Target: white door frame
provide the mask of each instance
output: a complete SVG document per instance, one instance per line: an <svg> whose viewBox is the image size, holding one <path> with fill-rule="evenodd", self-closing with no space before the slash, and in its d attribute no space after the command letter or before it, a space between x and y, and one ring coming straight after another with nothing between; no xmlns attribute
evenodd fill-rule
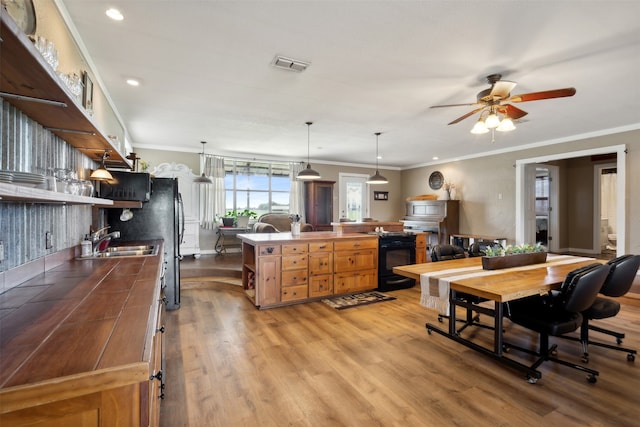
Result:
<svg viewBox="0 0 640 427"><path fill-rule="evenodd" d="M617 256L623 255L627 250L626 227L626 210L625 199L626 189L625 185L626 181L626 159L625 157L626 145L618 145L557 154L525 159L516 160L516 220L515 239L517 244L530 243L526 238L527 236L527 192L526 188L527 182L526 177L527 165L538 163L546 163L550 161L604 154L616 153L617 181L617 223L618 227L617 232ZM598 216L598 227L599 225L599 214Z"/></svg>

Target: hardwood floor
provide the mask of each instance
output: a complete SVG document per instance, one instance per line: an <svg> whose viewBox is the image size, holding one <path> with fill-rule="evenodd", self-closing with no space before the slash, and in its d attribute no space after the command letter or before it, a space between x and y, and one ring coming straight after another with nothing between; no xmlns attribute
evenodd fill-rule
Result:
<svg viewBox="0 0 640 427"><path fill-rule="evenodd" d="M237 278L201 278L191 275L183 285L181 309L167 312L167 387L161 411L161 426L435 426L540 426L626 426L636 425L640 406L640 359L629 363L624 353L591 346L589 366L600 371L597 384L588 384L585 374L569 368L548 363L541 365L542 379L535 385L528 384L521 374L439 335L427 335L424 324L437 322L435 313L419 306L419 287L391 292L397 300L339 311L319 302L261 311L254 308L236 284ZM619 316L599 324L626 332L624 345L640 349L640 299L622 297L623 306ZM534 346L538 343L534 334L507 322L505 337L515 343ZM578 362L582 352L578 343L558 339L559 357ZM490 343L491 331L475 328L468 332L481 342Z"/></svg>

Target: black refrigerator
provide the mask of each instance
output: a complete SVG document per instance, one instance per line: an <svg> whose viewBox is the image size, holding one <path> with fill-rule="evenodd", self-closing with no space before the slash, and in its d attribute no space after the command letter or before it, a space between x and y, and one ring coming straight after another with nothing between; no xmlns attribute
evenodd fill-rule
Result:
<svg viewBox="0 0 640 427"><path fill-rule="evenodd" d="M174 178L151 178L151 194L148 202L142 202L142 209L131 209L133 216L129 221L121 221L122 209L107 209L107 222L110 227L109 232L120 231L121 237L115 241L130 241L164 239L165 261L166 267L163 284L167 302L166 309L178 309L180 305L180 271L179 264L181 257L179 250L182 239L184 222L182 202L178 187L178 180Z"/></svg>

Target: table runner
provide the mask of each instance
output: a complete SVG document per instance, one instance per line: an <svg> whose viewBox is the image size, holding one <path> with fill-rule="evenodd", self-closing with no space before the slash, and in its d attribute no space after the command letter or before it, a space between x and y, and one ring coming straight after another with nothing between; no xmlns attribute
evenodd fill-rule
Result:
<svg viewBox="0 0 640 427"><path fill-rule="evenodd" d="M499 270L484 270L481 264L477 266L453 268L429 273L424 273L420 275L421 287L421 305L431 309L437 310L440 314L449 316L449 290L450 282L469 278L487 276L505 273L505 269ZM591 260L594 258L548 254L546 263L542 264L533 264L519 267L509 268L508 271L521 271L539 268L541 265L548 264L558 265Z"/></svg>

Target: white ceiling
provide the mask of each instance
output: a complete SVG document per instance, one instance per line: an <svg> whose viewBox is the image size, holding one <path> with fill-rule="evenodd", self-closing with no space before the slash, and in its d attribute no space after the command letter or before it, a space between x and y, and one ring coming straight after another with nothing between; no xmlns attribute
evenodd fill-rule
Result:
<svg viewBox="0 0 640 427"><path fill-rule="evenodd" d="M380 165L403 168L433 162L432 157L449 160L526 145L560 142L582 136L640 128L640 1L526 1L444 1L364 1L62 0L127 128L133 147L201 152L200 140L208 141L205 152L244 157L307 160L307 121L311 121L311 162L375 164L375 131L383 132L379 139ZM469 133L477 115L451 126L446 124L474 108L468 107L429 109L430 105L474 102L479 91L489 87L484 78L493 72L518 83L512 95L575 86L576 96L516 104L528 113L511 133L497 133L492 144L490 134L476 136ZM270 63L277 54L312 63L303 74L275 69ZM117 7L126 18L119 23L105 16L108 7ZM124 82L129 76L141 79L142 85L134 89Z"/></svg>

